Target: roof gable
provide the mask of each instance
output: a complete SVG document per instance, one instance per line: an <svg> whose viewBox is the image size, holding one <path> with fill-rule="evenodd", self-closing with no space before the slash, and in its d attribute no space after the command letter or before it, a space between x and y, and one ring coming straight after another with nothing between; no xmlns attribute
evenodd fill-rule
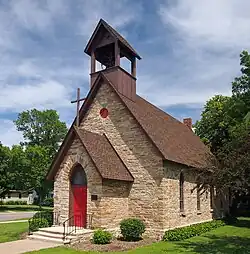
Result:
<svg viewBox="0 0 250 254"><path fill-rule="evenodd" d="M91 49L95 40L97 39L98 41L98 34L100 31L100 30L104 28L110 34L114 40L118 40L121 44L131 52L134 56L140 60L141 58L138 54L123 36L122 36L106 22L102 19L101 18L97 25L85 48L84 52L89 55L91 55Z"/></svg>
<svg viewBox="0 0 250 254"><path fill-rule="evenodd" d="M164 159L192 167L205 169L214 165L214 157L209 150L203 143L198 136L197 136L186 126L171 116L137 95L135 101L132 101L118 92L115 87L106 77L102 72L100 72L94 84L88 94L79 112L79 121L81 122L89 108L102 82L104 82L112 87L128 110L133 115L135 119L142 128L147 136L152 142L158 150ZM60 148L51 165L47 178L51 179L58 167L64 155L66 150L70 147L75 132L73 131L76 118L75 118Z"/></svg>

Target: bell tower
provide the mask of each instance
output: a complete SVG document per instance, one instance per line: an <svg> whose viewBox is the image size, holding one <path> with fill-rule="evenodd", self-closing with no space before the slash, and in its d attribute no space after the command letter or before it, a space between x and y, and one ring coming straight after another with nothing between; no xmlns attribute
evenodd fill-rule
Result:
<svg viewBox="0 0 250 254"><path fill-rule="evenodd" d="M102 19L101 19L98 24L93 33L84 51L87 54L91 57L91 63L90 84L91 88L99 73L103 72L107 78L111 81L113 85L117 90L121 94L132 100L135 100L136 94L136 59L141 59L141 58L132 47L121 35ZM120 59L125 56L131 63L131 68L130 73L128 72L120 66ZM96 71L96 61L100 62L104 70Z"/></svg>

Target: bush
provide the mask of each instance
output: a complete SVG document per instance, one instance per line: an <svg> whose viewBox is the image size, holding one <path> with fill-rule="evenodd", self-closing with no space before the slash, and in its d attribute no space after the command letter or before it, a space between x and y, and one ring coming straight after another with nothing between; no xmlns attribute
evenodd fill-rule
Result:
<svg viewBox="0 0 250 254"><path fill-rule="evenodd" d="M5 205L27 205L27 203L28 202L19 200L13 201L15 200L9 200L11 201L7 201L6 200Z"/></svg>
<svg viewBox="0 0 250 254"><path fill-rule="evenodd" d="M213 221L202 223L192 225L180 228L177 228L172 230L166 231L163 237L163 240L166 241L178 241L190 238L191 237L200 235L211 230L225 225L226 223L222 220L213 220Z"/></svg>
<svg viewBox="0 0 250 254"><path fill-rule="evenodd" d="M37 231L40 227L41 228L49 227L49 224L47 220L43 218L39 219L37 218L35 219L30 219L29 222L29 228L31 232Z"/></svg>
<svg viewBox="0 0 250 254"><path fill-rule="evenodd" d="M34 205L39 205L40 201L41 200L37 197L34 197L33 204Z"/></svg>
<svg viewBox="0 0 250 254"><path fill-rule="evenodd" d="M54 202L53 198L48 198L44 199L44 201L40 204L43 206L53 207L54 206Z"/></svg>
<svg viewBox="0 0 250 254"><path fill-rule="evenodd" d="M49 226L52 226L53 224L53 211L40 211L38 212L33 215L33 219L38 219L39 217L39 219L43 218L46 219L47 223L48 221Z"/></svg>
<svg viewBox="0 0 250 254"><path fill-rule="evenodd" d="M145 231L145 225L141 220L134 218L128 218L130 219L125 219L121 221L120 226L121 233L125 241L136 241L141 239L142 237L142 235Z"/></svg>
<svg viewBox="0 0 250 254"><path fill-rule="evenodd" d="M93 239L93 243L98 244L107 244L111 242L112 238L112 234L109 232L101 230L97 230L94 232Z"/></svg>

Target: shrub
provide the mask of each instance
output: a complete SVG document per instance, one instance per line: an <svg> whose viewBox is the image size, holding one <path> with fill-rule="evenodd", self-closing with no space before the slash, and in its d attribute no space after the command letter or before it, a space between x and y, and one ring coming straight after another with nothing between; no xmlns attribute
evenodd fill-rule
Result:
<svg viewBox="0 0 250 254"><path fill-rule="evenodd" d="M222 220L213 220L213 221L202 223L192 225L184 227L166 231L163 237L163 240L166 241L178 241L190 238L191 237L200 235L211 230L225 225L225 222Z"/></svg>
<svg viewBox="0 0 250 254"><path fill-rule="evenodd" d="M35 218L37 219L30 219L29 222L29 228L31 232L37 231L40 227L41 228L49 227L49 223L48 222L45 218L40 218L42 219Z"/></svg>
<svg viewBox="0 0 250 254"><path fill-rule="evenodd" d="M27 202L26 201L16 200L17 201L13 200L8 200L10 201L6 201L5 204L6 205L27 205Z"/></svg>
<svg viewBox="0 0 250 254"><path fill-rule="evenodd" d="M229 225L236 224L238 221L237 217L232 216L228 214L227 214L225 218L223 218L223 221L227 224Z"/></svg>
<svg viewBox="0 0 250 254"><path fill-rule="evenodd" d="M102 230L99 229L94 232L93 239L93 243L98 244L107 244L111 242L112 238L112 234L109 232Z"/></svg>
<svg viewBox="0 0 250 254"><path fill-rule="evenodd" d="M53 198L48 198L44 199L44 201L40 204L43 206L53 207L54 206L54 202Z"/></svg>
<svg viewBox="0 0 250 254"><path fill-rule="evenodd" d="M51 226L53 225L53 211L40 211L38 212L33 215L33 219L42 218L46 219L50 227Z"/></svg>
<svg viewBox="0 0 250 254"><path fill-rule="evenodd" d="M142 237L142 235L145 231L145 225L141 220L134 218L128 218L130 219L125 219L121 221L120 226L121 233L125 241L136 241L141 239Z"/></svg>

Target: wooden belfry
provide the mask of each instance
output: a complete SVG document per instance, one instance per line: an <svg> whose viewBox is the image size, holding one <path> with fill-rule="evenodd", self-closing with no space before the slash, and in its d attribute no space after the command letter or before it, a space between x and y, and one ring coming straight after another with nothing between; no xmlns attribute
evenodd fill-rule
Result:
<svg viewBox="0 0 250 254"><path fill-rule="evenodd" d="M87 98L81 98L80 100L80 88L77 88L77 99L70 102L73 103L77 103L76 119L76 127L79 127L79 114L80 106L80 102L85 100Z"/></svg>
<svg viewBox="0 0 250 254"><path fill-rule="evenodd" d="M90 84L91 88L93 86L96 80L99 73L102 72L106 77L113 85L117 90L119 92L131 100L135 100L136 94L136 59L141 59L141 58L128 42L114 29L102 19L101 19L98 24L86 46L84 52L91 57ZM131 63L131 68L130 73L120 66L120 59L123 57L127 58ZM96 61L102 64L101 65L107 67L100 71L96 71Z"/></svg>

